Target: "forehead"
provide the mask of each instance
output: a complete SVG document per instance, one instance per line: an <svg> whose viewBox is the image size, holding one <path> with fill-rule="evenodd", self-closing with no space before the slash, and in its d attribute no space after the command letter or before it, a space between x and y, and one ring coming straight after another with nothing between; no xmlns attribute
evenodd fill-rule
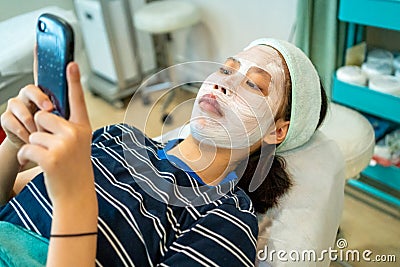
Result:
<svg viewBox="0 0 400 267"><path fill-rule="evenodd" d="M267 65L274 62L278 64L282 64L282 59L279 53L273 48L269 46L262 45L258 45L253 47L252 46L249 50L239 52L235 57L236 58L240 61L240 59L245 59L252 62L262 68L263 68Z"/></svg>

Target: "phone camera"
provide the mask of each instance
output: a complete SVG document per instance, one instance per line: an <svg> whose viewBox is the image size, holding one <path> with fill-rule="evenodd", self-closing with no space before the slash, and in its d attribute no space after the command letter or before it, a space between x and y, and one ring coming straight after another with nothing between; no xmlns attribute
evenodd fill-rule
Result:
<svg viewBox="0 0 400 267"><path fill-rule="evenodd" d="M39 21L38 26L38 27L41 32L45 32L46 30L46 25L43 21Z"/></svg>

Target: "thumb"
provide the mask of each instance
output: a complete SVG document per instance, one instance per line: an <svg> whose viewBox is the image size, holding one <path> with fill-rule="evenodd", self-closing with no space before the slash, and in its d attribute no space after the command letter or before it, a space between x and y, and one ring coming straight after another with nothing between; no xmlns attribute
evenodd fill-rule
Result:
<svg viewBox="0 0 400 267"><path fill-rule="evenodd" d="M78 65L74 62L70 62L67 67L67 71L68 93L70 109L70 116L69 121L82 124L90 124L89 119L88 113L86 107L82 86L80 80L80 74Z"/></svg>

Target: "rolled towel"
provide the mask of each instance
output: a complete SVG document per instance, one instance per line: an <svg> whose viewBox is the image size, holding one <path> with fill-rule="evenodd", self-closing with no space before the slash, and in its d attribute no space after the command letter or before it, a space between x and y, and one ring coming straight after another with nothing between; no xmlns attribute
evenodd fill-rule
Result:
<svg viewBox="0 0 400 267"><path fill-rule="evenodd" d="M370 89L371 89L384 93L400 96L400 80L397 78L391 75L383 75L381 76L376 76L370 80L368 85Z"/></svg>
<svg viewBox="0 0 400 267"><path fill-rule="evenodd" d="M393 66L396 71L399 71L400 69L400 55L399 55L395 57L393 62Z"/></svg>
<svg viewBox="0 0 400 267"><path fill-rule="evenodd" d="M389 62L381 61L368 61L363 63L361 69L362 67L363 72L366 74L369 79L373 78L374 76L387 75L391 75L393 71L392 66L392 64L387 63Z"/></svg>
<svg viewBox="0 0 400 267"><path fill-rule="evenodd" d="M318 123L321 106L321 99L320 80L317 72L310 59L306 56L304 52L294 45L286 41L269 38L262 38L254 41L247 46L245 50L257 45L266 45L275 48L283 57L289 70L292 87L292 100L290 124L285 140L276 148L277 155L305 144L311 138L315 131Z"/></svg>
<svg viewBox="0 0 400 267"><path fill-rule="evenodd" d="M374 49L370 51L369 51L367 55L367 62L377 62L386 63L390 65L392 65L394 56L393 55L390 51L383 49Z"/></svg>
<svg viewBox="0 0 400 267"><path fill-rule="evenodd" d="M362 70L359 66L344 66L339 68L336 72L337 78L342 81L348 83L362 86L366 86L367 82L367 76Z"/></svg>
<svg viewBox="0 0 400 267"><path fill-rule="evenodd" d="M395 71L395 77L400 78L400 69L399 69Z"/></svg>

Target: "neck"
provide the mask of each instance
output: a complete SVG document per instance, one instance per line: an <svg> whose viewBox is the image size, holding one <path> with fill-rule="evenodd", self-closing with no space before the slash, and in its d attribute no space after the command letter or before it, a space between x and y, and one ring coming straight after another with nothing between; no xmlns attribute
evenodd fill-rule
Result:
<svg viewBox="0 0 400 267"><path fill-rule="evenodd" d="M235 169L239 161L240 161L242 152L236 151L231 149L219 148L201 143L190 135L178 145L169 151L168 154L176 156L186 163L206 184L213 185L217 185L227 174Z"/></svg>

